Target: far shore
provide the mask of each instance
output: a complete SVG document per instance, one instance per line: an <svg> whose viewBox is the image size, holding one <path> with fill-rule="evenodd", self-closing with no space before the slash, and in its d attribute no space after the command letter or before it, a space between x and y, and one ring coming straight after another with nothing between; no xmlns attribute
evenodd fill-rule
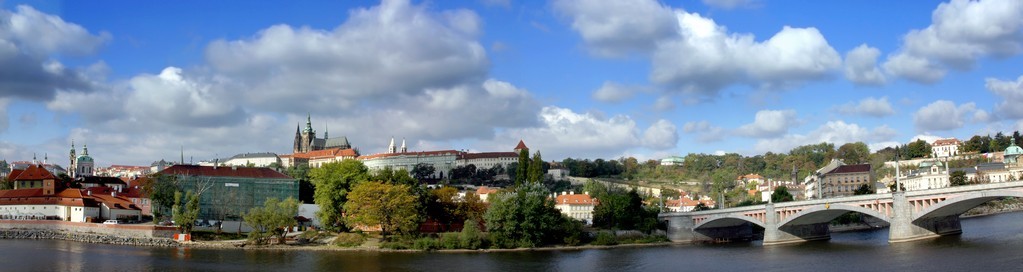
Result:
<svg viewBox="0 0 1023 272"><path fill-rule="evenodd" d="M650 243L607 245L556 246L548 247L526 248L496 249L442 249L427 251L411 249L404 249L400 250L361 246L357 247L341 247L324 244L294 245L246 245L242 247L235 245L246 242L243 240L233 240L231 241L198 241L181 243L182 247L201 249L246 250L290 251L297 250L322 251L359 252L385 252L408 253L425 253L429 252L444 253L469 253L514 252L543 251L574 251L596 249L631 248L636 247L655 247L677 245L684 243L664 242Z"/></svg>

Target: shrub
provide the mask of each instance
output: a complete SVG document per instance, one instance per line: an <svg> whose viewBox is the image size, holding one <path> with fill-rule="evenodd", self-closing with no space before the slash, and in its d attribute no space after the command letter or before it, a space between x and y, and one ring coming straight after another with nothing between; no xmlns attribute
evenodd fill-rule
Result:
<svg viewBox="0 0 1023 272"><path fill-rule="evenodd" d="M584 243L587 238L583 229L583 222L569 218L565 218L562 223L563 241L564 244L570 246L575 246Z"/></svg>
<svg viewBox="0 0 1023 272"><path fill-rule="evenodd" d="M334 241L334 245L342 247L354 247L362 245L366 239L364 235L356 233L339 233Z"/></svg>
<svg viewBox="0 0 1023 272"><path fill-rule="evenodd" d="M461 244L460 233L449 232L451 233L441 233L439 237L439 247L445 249L457 249L462 248Z"/></svg>
<svg viewBox="0 0 1023 272"><path fill-rule="evenodd" d="M597 234L593 242L591 243L594 245L614 245L618 244L617 238L614 233L609 232L605 231L602 231Z"/></svg>
<svg viewBox="0 0 1023 272"><path fill-rule="evenodd" d="M426 237L422 237L424 238L419 238L414 240L412 245L412 249L427 251L435 250L439 248L438 241L437 239Z"/></svg>
<svg viewBox="0 0 1023 272"><path fill-rule="evenodd" d="M483 233L479 230L478 223L474 220L466 220L463 229L459 235L460 243L460 248L471 249L477 249L482 248L484 243L485 237Z"/></svg>

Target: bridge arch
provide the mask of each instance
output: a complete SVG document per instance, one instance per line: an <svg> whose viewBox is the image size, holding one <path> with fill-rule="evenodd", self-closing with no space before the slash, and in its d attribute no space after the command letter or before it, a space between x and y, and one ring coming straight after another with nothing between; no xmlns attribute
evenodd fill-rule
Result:
<svg viewBox="0 0 1023 272"><path fill-rule="evenodd" d="M751 223L764 229L765 224L759 220L750 216L731 214L723 215L711 216L704 220L694 226L694 229L700 229L741 226L745 223Z"/></svg>
<svg viewBox="0 0 1023 272"><path fill-rule="evenodd" d="M916 214L913 219L914 222L925 219L960 215L973 208L990 201L1005 197L1010 197L1023 198L1023 191L1005 190L999 190L995 191L969 192L934 204L922 210Z"/></svg>
<svg viewBox="0 0 1023 272"><path fill-rule="evenodd" d="M889 217L874 210L852 205L842 204L830 204L826 205L819 205L806 208L799 212L777 223L779 227L791 225L802 225L826 223L848 212L856 212L874 217L890 223Z"/></svg>

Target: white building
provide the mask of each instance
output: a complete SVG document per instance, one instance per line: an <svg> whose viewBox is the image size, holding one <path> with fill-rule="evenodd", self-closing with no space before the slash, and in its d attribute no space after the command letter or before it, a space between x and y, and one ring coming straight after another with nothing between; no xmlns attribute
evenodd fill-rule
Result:
<svg viewBox="0 0 1023 272"><path fill-rule="evenodd" d="M962 142L955 138L949 138L947 139L939 139L932 143L932 154L939 158L956 156L959 152L959 148L962 144Z"/></svg>
<svg viewBox="0 0 1023 272"><path fill-rule="evenodd" d="M684 158L677 156L672 156L670 157L664 158L660 160L660 164L663 166L682 166L684 163Z"/></svg>
<svg viewBox="0 0 1023 272"><path fill-rule="evenodd" d="M563 192L555 197L555 208L561 211L562 214L574 219L586 222L587 226L593 224L593 212L594 208L597 203L597 199L593 198L588 194L576 194L573 192Z"/></svg>
<svg viewBox="0 0 1023 272"><path fill-rule="evenodd" d="M395 145L393 137L386 153L375 154L357 157L371 170L377 170L389 167L395 170L403 169L411 173L416 165L422 163L432 165L435 171L431 178L438 179L446 179L450 177L451 170L457 167L462 167L472 164L478 169L489 169L500 164L505 171L510 163L517 162L520 150L528 149L521 140L512 152L487 152L473 153L455 150L408 152L403 138L400 149Z"/></svg>
<svg viewBox="0 0 1023 272"><path fill-rule="evenodd" d="M899 180L902 185L907 191L922 190L950 187L949 172L947 165L940 161L933 160L922 162L917 170L907 171L905 176L899 178Z"/></svg>

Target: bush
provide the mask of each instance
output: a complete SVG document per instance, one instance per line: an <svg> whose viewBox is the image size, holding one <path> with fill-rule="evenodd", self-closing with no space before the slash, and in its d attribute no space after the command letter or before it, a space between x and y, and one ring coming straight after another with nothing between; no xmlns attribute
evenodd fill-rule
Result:
<svg viewBox="0 0 1023 272"><path fill-rule="evenodd" d="M366 238L363 234L355 233L339 233L334 241L334 245L342 247L354 247L362 245L365 242ZM305 235L305 233L302 234Z"/></svg>
<svg viewBox="0 0 1023 272"><path fill-rule="evenodd" d="M460 233L449 232L451 233L441 233L439 239L438 243L440 248L447 249L457 249L462 248L461 245Z"/></svg>
<svg viewBox="0 0 1023 272"><path fill-rule="evenodd" d="M439 245L437 239L426 237L422 237L424 238L419 238L414 240L412 245L412 249L427 251L430 251L439 249Z"/></svg>
<svg viewBox="0 0 1023 272"><path fill-rule="evenodd" d="M565 217L562 223L563 241L564 244L570 246L576 246L584 243L587 239L585 232L583 230L583 223L580 221Z"/></svg>
<svg viewBox="0 0 1023 272"><path fill-rule="evenodd" d="M602 231L597 234L594 240L591 244L596 245L617 245L618 243L616 235L614 233L606 231Z"/></svg>
<svg viewBox="0 0 1023 272"><path fill-rule="evenodd" d="M460 247L466 249L478 249L484 247L485 235L479 230L478 223L474 220L466 220L463 229L459 235L460 243Z"/></svg>

